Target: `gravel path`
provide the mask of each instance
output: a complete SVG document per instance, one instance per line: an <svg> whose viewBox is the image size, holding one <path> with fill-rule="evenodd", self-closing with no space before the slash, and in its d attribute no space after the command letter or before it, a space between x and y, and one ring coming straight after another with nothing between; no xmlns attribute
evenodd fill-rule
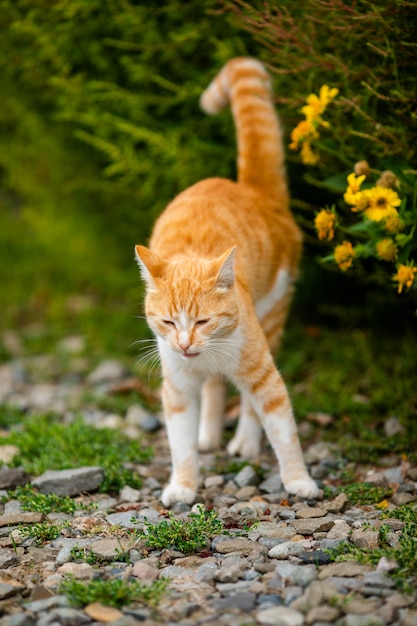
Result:
<svg viewBox="0 0 417 626"><path fill-rule="evenodd" d="M119 362L106 361L90 372L88 360L79 355L81 338L72 337L61 342L58 350L67 354L66 374L56 356L17 357L0 366L0 404L14 405L26 412L53 411L68 420L76 410L97 427L123 428L132 435L141 431L144 442L154 446L155 455L149 464L136 467L143 480L142 489L123 488L117 496L94 493L102 477L101 468L78 468L31 478L39 490L73 495L81 492L86 503L94 499L97 508L69 514L58 513L46 515L22 511L19 500L8 500L0 510L0 626L67 626L112 624L118 626L169 624L197 624L237 626L264 625L289 626L338 624L342 626L417 625L417 590L400 591L391 575L400 565L384 557L373 566L353 561L331 561L328 551L344 541L374 552L381 544L381 524L385 524L384 541L394 548L398 545L405 523L394 517L382 520L381 514L417 500L417 469L399 457L386 458L379 468L350 467L358 480L393 488L393 494L383 506L353 504L339 488L341 471L347 468L335 445L314 442L305 451L311 473L323 487L321 497L311 502L290 498L284 491L272 456L267 448L255 466L247 465L237 472L228 472L226 454L201 454L202 480L199 496L201 506L215 510L225 526L222 534L214 536L203 551L186 554L169 548L153 550L131 536L132 528L142 528L145 520L156 524L168 518L158 498L169 473L169 455L162 418L148 413L134 402L125 415L110 414L94 407L93 397L102 397L117 385L129 386L129 374ZM96 602L82 608L71 605L67 596L57 593L60 584L69 574L86 584L95 578L150 582L164 577L170 581L157 608L136 601L118 610ZM35 540L23 537L18 527L43 521L69 524L56 539L37 545ZM0 470L0 487L4 496L13 486L29 480L20 470L5 468ZM93 565L75 557L73 547L85 548L95 559ZM191 507L180 503L173 508L173 514L186 522ZM9 452L0 445L0 454L5 461ZM396 429L395 419L388 427ZM121 552L129 557L120 561ZM83 401L87 390L91 397ZM262 477L255 469L262 468Z"/></svg>

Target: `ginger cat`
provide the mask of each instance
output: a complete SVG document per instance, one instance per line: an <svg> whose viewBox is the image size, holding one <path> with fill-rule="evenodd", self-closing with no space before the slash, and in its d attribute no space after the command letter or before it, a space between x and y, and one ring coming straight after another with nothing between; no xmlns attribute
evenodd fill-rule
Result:
<svg viewBox="0 0 417 626"><path fill-rule="evenodd" d="M278 346L288 309L300 255L301 235L290 212L285 170L281 128L273 105L268 74L260 62L249 58L235 58L225 66L202 95L201 106L208 113L217 113L230 102L237 131L238 155L238 182L217 178L203 180L180 194L171 202L156 222L148 248L136 245L137 260L147 287L145 309L148 322L157 339L163 374L163 404L172 460L172 476L162 495L162 503L167 507L178 501L193 503L198 485L198 448L205 450L218 447L221 441L224 404L224 376L231 380L241 392L241 415L236 434L228 446L229 453L249 457L259 454L262 425L278 459L283 482L287 492L304 497L315 497L319 489L306 471L291 405L285 385L274 363L272 353Z"/></svg>

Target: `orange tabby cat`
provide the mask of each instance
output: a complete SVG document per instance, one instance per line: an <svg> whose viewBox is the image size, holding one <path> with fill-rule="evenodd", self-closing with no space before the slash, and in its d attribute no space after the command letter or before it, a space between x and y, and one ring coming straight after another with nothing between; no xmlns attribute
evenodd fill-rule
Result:
<svg viewBox="0 0 417 626"><path fill-rule="evenodd" d="M147 287L145 305L147 320L157 339L163 372L163 402L173 467L169 485L163 490L162 501L166 507L178 501L194 502L198 483L198 449L206 450L220 445L224 403L223 375L231 380L241 392L241 415L236 434L227 447L230 453L253 456L259 453L262 425L278 459L283 483L288 492L304 497L314 497L319 490L305 468L291 405L285 385L274 363L272 352L277 348L287 313L300 255L301 235L290 212L285 172L281 128L272 103L269 78L261 62L248 58L237 58L227 64L202 95L201 106L208 113L217 113L230 102L237 130L238 154L238 183L218 178L203 180L180 194L169 205L156 222L149 248L136 246L137 259Z"/></svg>

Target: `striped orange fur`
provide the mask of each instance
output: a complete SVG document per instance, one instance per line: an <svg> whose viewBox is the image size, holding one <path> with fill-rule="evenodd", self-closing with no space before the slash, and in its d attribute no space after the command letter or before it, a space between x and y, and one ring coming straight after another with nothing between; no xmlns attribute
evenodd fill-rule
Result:
<svg viewBox="0 0 417 626"><path fill-rule="evenodd" d="M238 182L217 178L203 180L180 194L171 202L156 222L148 248L136 245L136 255L147 289L145 308L149 325L155 334L161 359L163 376L163 401L173 466L171 479L162 496L163 503L168 506L176 501L193 502L197 487L197 447L206 450L220 445L224 405L223 376L232 380L240 390L242 397L240 421L235 435L228 447L230 453L251 456L259 454L262 425L277 456L284 485L289 492L308 497L316 495L317 487L306 471L291 406L285 385L273 361L272 353L278 346L287 314L301 250L301 234L291 214L284 167L284 153L281 127L273 105L269 76L261 63L255 59L237 58L227 64L202 95L201 106L207 113L217 113L230 102L237 132L238 158Z"/></svg>

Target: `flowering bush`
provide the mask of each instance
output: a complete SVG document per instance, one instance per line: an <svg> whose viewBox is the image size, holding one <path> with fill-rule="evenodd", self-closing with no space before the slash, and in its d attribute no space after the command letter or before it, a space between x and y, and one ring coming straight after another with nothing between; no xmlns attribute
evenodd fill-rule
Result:
<svg viewBox="0 0 417 626"><path fill-rule="evenodd" d="M366 160L355 163L353 172L347 174L345 191L337 204L322 209L316 213L314 224L318 239L331 244L334 252L322 258L322 262L335 264L341 271L345 272L361 259L371 258L388 265L388 272L399 293L416 286L415 281L417 270L413 256L416 243L414 237L417 224L417 211L415 194L416 188L410 181L410 175L416 176L417 172L405 169L402 177L389 170L381 172L370 168ZM338 94L338 89L322 85L319 95L311 94L306 99L307 104L301 110L305 117L292 131L290 149L299 150L302 161L307 165L316 165L320 159L317 149L312 150L312 144L317 143L320 136L318 131L321 126L329 130L329 122L323 120L322 116L328 106ZM321 149L326 151L326 144L321 142Z"/></svg>
<svg viewBox="0 0 417 626"><path fill-rule="evenodd" d="M292 129L288 158L294 208L308 240L331 249L323 261L328 267L392 287L402 294L416 288L417 239L414 227L417 221L416 196L417 123L415 112L417 77L415 70L415 1L390 0L377 4L369 0L350 2L346 0L305 0L301 6L289 0L265 0L256 3L243 0L222 0L263 48L262 57L276 78L275 94L281 116L286 126ZM353 166L362 159L366 159L371 167L363 163ZM299 109L304 116L300 122ZM299 151L300 159L292 152ZM316 233L310 236L315 225Z"/></svg>

